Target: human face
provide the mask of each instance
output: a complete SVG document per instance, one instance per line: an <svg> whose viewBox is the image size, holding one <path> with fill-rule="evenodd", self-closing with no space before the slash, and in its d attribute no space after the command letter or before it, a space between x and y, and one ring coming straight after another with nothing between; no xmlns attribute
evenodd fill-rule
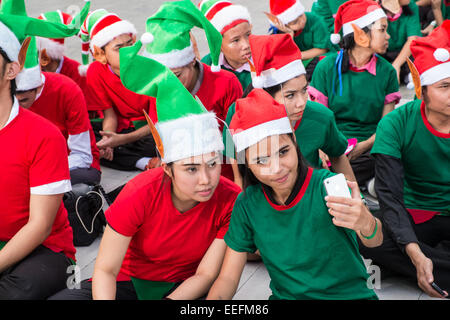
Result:
<svg viewBox="0 0 450 320"><path fill-rule="evenodd" d="M298 170L298 158L295 145L288 134L270 136L251 146L246 151L246 159L248 167L257 179L259 181L271 187L276 195L285 195L289 196L293 188L297 178Z"/></svg>
<svg viewBox="0 0 450 320"><path fill-rule="evenodd" d="M195 59L194 61L185 66L177 68L171 68L171 70L177 77L186 89L191 92L194 88L198 78L196 67L197 63Z"/></svg>
<svg viewBox="0 0 450 320"><path fill-rule="evenodd" d="M18 100L20 106L26 109L28 109L32 106L35 101L37 96L38 88L36 88L31 90L25 91L16 92L16 97Z"/></svg>
<svg viewBox="0 0 450 320"><path fill-rule="evenodd" d="M119 50L124 47L132 46L135 43L136 37L131 34L122 34L115 38L106 45L103 49L106 61L110 66L112 70L116 75L120 76L120 59Z"/></svg>
<svg viewBox="0 0 450 320"><path fill-rule="evenodd" d="M247 63L247 59L250 59L251 55L251 50L249 42L249 37L251 33L252 26L247 22L243 22L226 31L223 35L222 47L222 51L227 61L232 67L236 69Z"/></svg>
<svg viewBox="0 0 450 320"><path fill-rule="evenodd" d="M301 119L307 103L308 97L307 89L308 85L305 75L300 75L300 76L293 78L282 84L282 88L274 95L274 99L279 103L285 106L290 121L297 121Z"/></svg>
<svg viewBox="0 0 450 320"><path fill-rule="evenodd" d="M219 183L221 171L220 157L218 152L209 153L184 159L174 162L170 171L167 171L167 165L163 164L163 167L172 180L173 194L179 203L205 202L211 199L217 186Z"/></svg>
<svg viewBox="0 0 450 320"><path fill-rule="evenodd" d="M388 24L387 18L381 18L374 23L371 28L370 33L371 37L370 46L376 54L382 54L386 53L387 49L388 49L390 36L387 32Z"/></svg>
<svg viewBox="0 0 450 320"><path fill-rule="evenodd" d="M450 117L450 78L446 78L435 83L431 85L426 86L426 89L423 95L425 103L427 110L445 117Z"/></svg>
<svg viewBox="0 0 450 320"><path fill-rule="evenodd" d="M299 16L299 17L292 21L287 24L288 27L295 32L300 31L298 30L303 30L306 24L307 20L307 18L305 14L303 14Z"/></svg>

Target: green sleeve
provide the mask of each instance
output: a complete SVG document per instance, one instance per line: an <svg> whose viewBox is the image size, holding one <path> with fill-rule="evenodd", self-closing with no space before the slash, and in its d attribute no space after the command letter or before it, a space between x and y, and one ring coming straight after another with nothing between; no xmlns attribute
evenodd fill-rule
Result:
<svg viewBox="0 0 450 320"><path fill-rule="evenodd" d="M223 141L225 148L224 152L223 153L226 157L235 159L236 158L235 153L235 146L233 142L231 134L226 126L225 125L223 132ZM230 124L233 116L235 112L235 103L233 103L229 107L225 121L228 127L229 127Z"/></svg>
<svg viewBox="0 0 450 320"><path fill-rule="evenodd" d="M401 121L400 114L404 105L383 117L379 123L376 132L376 136L374 144L371 151L372 154L378 153L390 156L401 159L401 146L403 145L404 129L404 123L405 122Z"/></svg>
<svg viewBox="0 0 450 320"><path fill-rule="evenodd" d="M332 44L330 40L330 34L325 23L321 18L316 15L310 13L310 14L307 15L308 19L311 19L312 25L311 23L313 34L313 48L330 49L332 45Z"/></svg>
<svg viewBox="0 0 450 320"><path fill-rule="evenodd" d="M387 74L388 76L386 84L385 95L386 96L393 93L398 92L400 90L396 72L394 68L391 64L387 63L386 66L388 69Z"/></svg>
<svg viewBox="0 0 450 320"><path fill-rule="evenodd" d="M334 115L330 109L325 109L327 116L324 117L324 122L329 124L326 126L328 127L326 135L325 145L322 147L322 151L324 151L328 156L333 157L338 157L344 154L346 150L348 145L348 141L347 139L338 128L335 120Z"/></svg>
<svg viewBox="0 0 450 320"><path fill-rule="evenodd" d="M333 13L330 8L328 4L327 0L317 0L317 1L313 3L311 12L312 12L321 18L325 24L327 28L330 33L334 32L334 22Z"/></svg>
<svg viewBox="0 0 450 320"><path fill-rule="evenodd" d="M333 71L332 70L328 70L329 61L329 57L323 59L317 64L312 77L310 84L310 86L317 90L327 97L329 97L329 94L327 89L328 79L331 78L332 74L330 76L329 73Z"/></svg>
<svg viewBox="0 0 450 320"><path fill-rule="evenodd" d="M204 56L201 60L201 62L202 62L210 66L211 66L212 62L212 60L210 54L208 54Z"/></svg>
<svg viewBox="0 0 450 320"><path fill-rule="evenodd" d="M420 20L418 7L414 2L410 2L410 3L409 7L413 13L412 15L408 17L408 21L406 25L407 27L407 37L416 36L422 37ZM441 1L445 2L445 0Z"/></svg>
<svg viewBox="0 0 450 320"><path fill-rule="evenodd" d="M231 215L231 219L228 230L224 238L227 245L232 249L238 252L255 252L257 249L254 243L254 233L252 228L249 222L248 214L244 204L243 198L247 196L242 193L238 197L236 201Z"/></svg>

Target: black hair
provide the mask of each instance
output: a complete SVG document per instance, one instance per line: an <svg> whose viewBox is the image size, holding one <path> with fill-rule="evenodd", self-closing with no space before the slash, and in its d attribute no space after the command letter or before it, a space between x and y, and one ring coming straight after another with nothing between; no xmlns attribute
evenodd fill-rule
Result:
<svg viewBox="0 0 450 320"><path fill-rule="evenodd" d="M406 5L402 6L402 15L404 14L405 16L409 16L413 15L413 12L409 6L410 5Z"/></svg>
<svg viewBox="0 0 450 320"><path fill-rule="evenodd" d="M0 55L3 57L4 61L3 65L2 66L2 72L1 76L4 77L6 70L6 65L12 62L11 60L6 53L1 47L0 50ZM14 79L10 81L10 91L11 97L14 101L14 97L16 93L16 83L15 79Z"/></svg>
<svg viewBox="0 0 450 320"><path fill-rule="evenodd" d="M244 195L247 187L254 185L265 185L256 178L248 166L248 163L245 154L246 149L237 154L238 168L239 172L243 178L243 189ZM308 168L308 166L302 154L294 137L294 133L290 133L286 135L288 135L293 143L295 147L297 154L298 161L297 174L298 177L304 175ZM267 186L267 188L271 188Z"/></svg>
<svg viewBox="0 0 450 320"><path fill-rule="evenodd" d="M270 87L266 88L262 88L263 90L267 92L273 97L274 97L276 93L282 89L282 84L277 84L277 85ZM243 98L247 97L248 95L254 88L252 84L253 83L250 83L245 90L242 97Z"/></svg>

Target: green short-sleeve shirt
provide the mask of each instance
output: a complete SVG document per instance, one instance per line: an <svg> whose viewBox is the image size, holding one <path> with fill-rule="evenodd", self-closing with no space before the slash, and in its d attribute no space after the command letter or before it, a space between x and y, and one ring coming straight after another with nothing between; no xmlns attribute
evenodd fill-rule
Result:
<svg viewBox="0 0 450 320"><path fill-rule="evenodd" d="M334 118L334 114L327 108L321 104L308 100L301 120L295 124L295 134L300 151L310 165L317 168L321 168L321 161L318 154L319 148L331 157L337 157L343 154L347 148L348 142L344 135L338 129ZM225 148L224 154L229 157L235 158L234 145L232 142L232 138L228 130L223 130L223 136ZM235 104L230 105L226 119L228 127L235 112Z"/></svg>
<svg viewBox="0 0 450 320"><path fill-rule="evenodd" d="M221 68L225 70L229 71L236 75L244 91L252 81L251 74L250 72L243 70L245 71L240 72L234 71L236 70L229 69L222 65ZM208 54L202 58L201 61L202 62L210 66L211 66L212 62L212 60L210 56L210 54Z"/></svg>
<svg viewBox="0 0 450 320"><path fill-rule="evenodd" d="M337 125L339 129L347 138L357 138L359 142L365 141L373 135L382 116L386 97L391 94L399 93L399 85L397 79L396 71L388 61L377 55L376 68L376 76L366 71L356 71L350 70L342 74L342 97L340 94L340 84L338 74L335 67L335 63L338 53L333 53L320 61L316 67L310 84L310 88L319 92L328 99L328 108L334 112ZM333 77L334 79L334 89L333 86Z"/></svg>
<svg viewBox="0 0 450 320"><path fill-rule="evenodd" d="M423 105L421 100L415 100L400 107L385 116L380 122L376 134L375 142L371 152L388 155L402 160L404 171L404 203L407 208L434 211L445 212L450 210L450 134L442 134L433 129L426 118Z"/></svg>
<svg viewBox="0 0 450 320"><path fill-rule="evenodd" d="M373 290L368 289L367 282L368 275L359 251L355 232L346 228L336 227L332 222L332 217L328 212L324 199L326 195L323 184L324 179L335 174L325 170L314 170L310 168L306 179L300 191L291 204L287 206L278 206L270 201L259 184L246 189L245 193L241 193L236 201L231 217L229 229L224 238L230 248L239 252L253 252L258 248L271 279L270 286L272 293L271 299L378 299Z"/></svg>
<svg viewBox="0 0 450 320"><path fill-rule="evenodd" d="M311 12L321 17L324 21L330 33L334 33L334 19L333 15L336 14L338 9L340 5L348 0L318 0L313 3L311 8Z"/></svg>
<svg viewBox="0 0 450 320"><path fill-rule="evenodd" d="M318 16L314 14L309 12L305 12L307 20L304 28L300 34L294 37L294 41L302 52L313 48L330 49L331 45L330 34L323 20Z"/></svg>
<svg viewBox="0 0 450 320"><path fill-rule="evenodd" d="M419 10L417 5L411 0L409 7L413 14L408 16L403 14L395 21L389 21L387 31L390 36L389 43L388 51L400 51L403 47L409 37L414 36L422 37L419 15Z"/></svg>

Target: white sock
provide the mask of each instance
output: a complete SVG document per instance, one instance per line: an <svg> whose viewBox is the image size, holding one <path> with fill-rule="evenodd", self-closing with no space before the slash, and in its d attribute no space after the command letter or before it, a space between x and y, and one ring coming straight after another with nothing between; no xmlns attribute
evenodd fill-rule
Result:
<svg viewBox="0 0 450 320"><path fill-rule="evenodd" d="M136 163L135 167L141 170L144 171L146 166L151 158L149 157L146 157L139 159Z"/></svg>

